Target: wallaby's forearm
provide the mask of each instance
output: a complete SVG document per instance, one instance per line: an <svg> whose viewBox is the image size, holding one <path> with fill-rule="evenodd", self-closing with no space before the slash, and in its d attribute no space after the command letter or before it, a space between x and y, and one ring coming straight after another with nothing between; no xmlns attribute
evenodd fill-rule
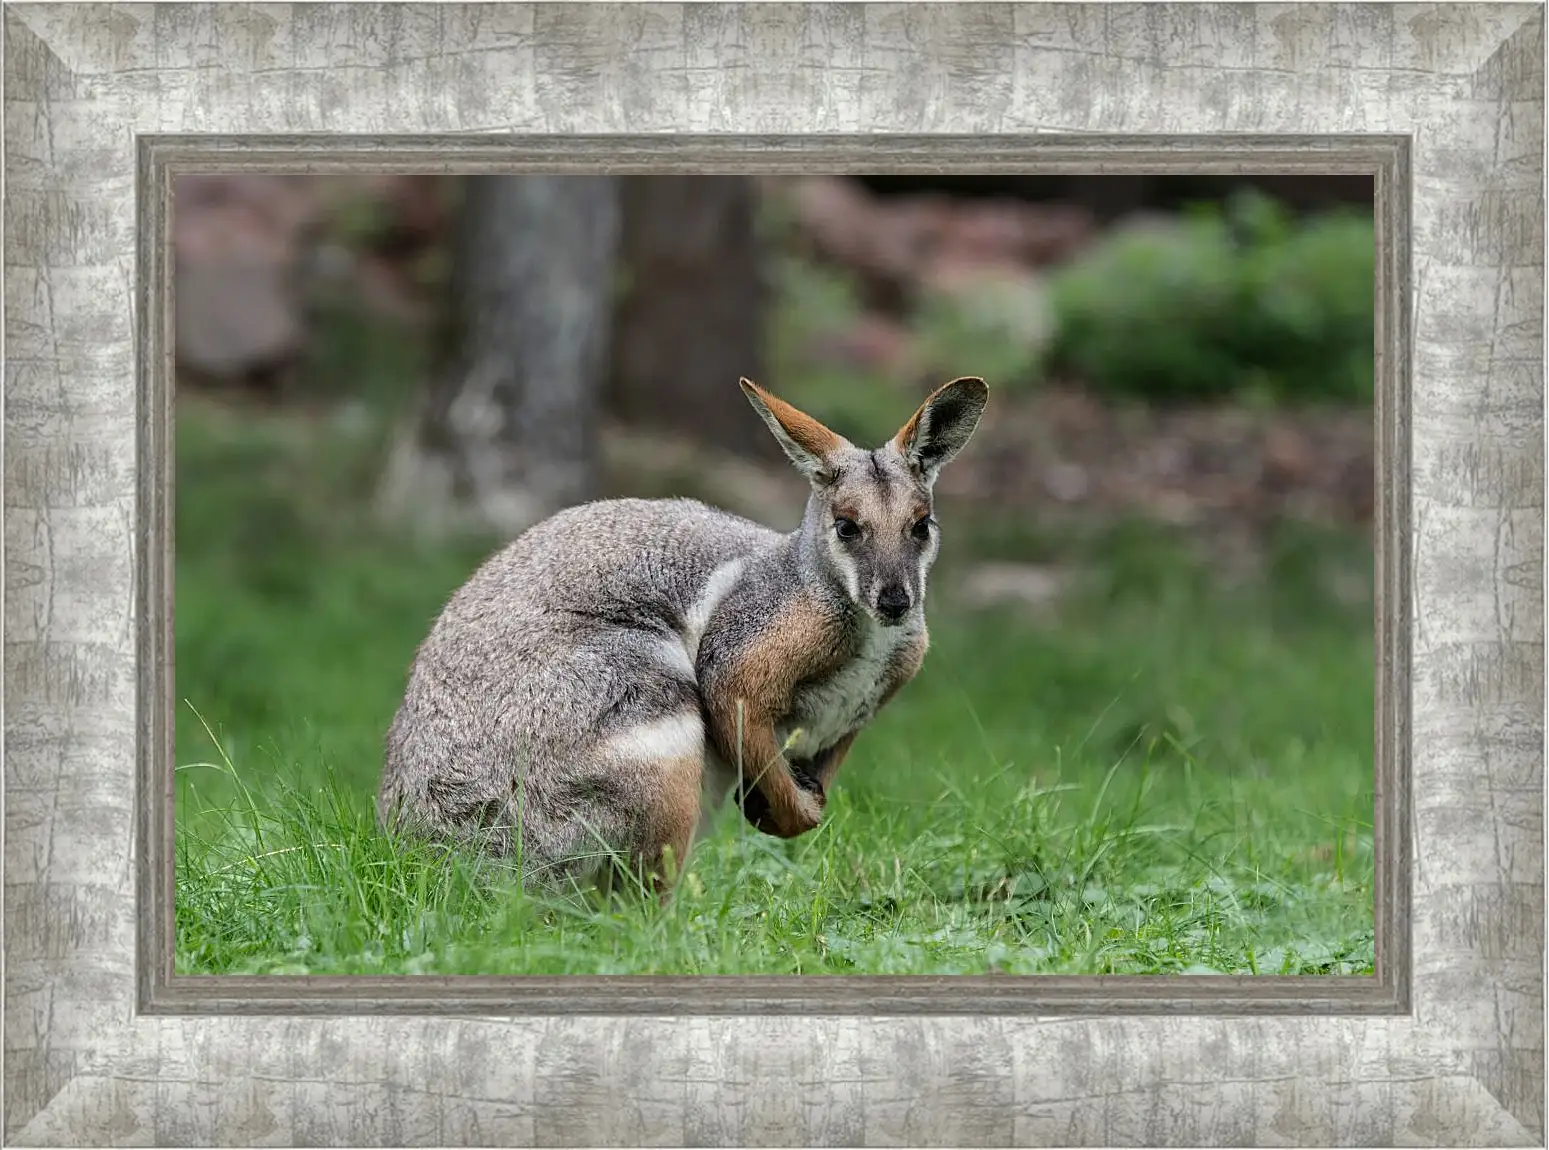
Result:
<svg viewBox="0 0 1549 1150"><path fill-rule="evenodd" d="M744 787L757 791L768 806L767 815L755 821L759 829L783 837L795 837L815 827L821 818L821 801L799 788L777 741L772 721L756 710L744 707L739 714L731 709L711 711L710 739L724 762L740 772Z"/></svg>
<svg viewBox="0 0 1549 1150"><path fill-rule="evenodd" d="M783 601L783 605L766 615L762 628L751 637L723 646L710 641L701 648L697 668L713 745L727 766L740 770L745 785L758 793L768 809L750 817L762 831L790 838L816 827L822 818L822 798L797 784L776 733L776 719L790 713L796 684L829 670L841 657L843 633L833 614L803 588ZM729 598L722 610L734 608L736 600Z"/></svg>

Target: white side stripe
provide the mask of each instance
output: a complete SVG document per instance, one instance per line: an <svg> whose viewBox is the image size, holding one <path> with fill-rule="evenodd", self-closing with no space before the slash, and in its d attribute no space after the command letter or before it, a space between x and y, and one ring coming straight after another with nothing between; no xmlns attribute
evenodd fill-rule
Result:
<svg viewBox="0 0 1549 1150"><path fill-rule="evenodd" d="M630 728L613 735L606 741L605 748L609 755L633 760L646 761L674 758L701 758L703 753L704 735L702 720L697 714L685 713L670 716Z"/></svg>
<svg viewBox="0 0 1549 1150"><path fill-rule="evenodd" d="M684 643L690 667L696 666L698 649L705 629L715 609L735 585L747 564L746 557L731 560L715 568L707 580L698 598L686 614L683 635Z"/></svg>

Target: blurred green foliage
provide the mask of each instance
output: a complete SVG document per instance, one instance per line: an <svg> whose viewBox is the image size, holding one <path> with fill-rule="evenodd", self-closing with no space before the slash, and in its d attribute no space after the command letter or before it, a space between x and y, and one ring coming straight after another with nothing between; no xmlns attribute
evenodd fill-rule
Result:
<svg viewBox="0 0 1549 1150"><path fill-rule="evenodd" d="M1034 278L1029 282L987 276L984 283L966 291L924 293L915 310L913 325L922 343L927 364L943 379L966 372L1015 387L1037 380L1042 373L1050 339L1058 321L1051 308L1047 287Z"/></svg>
<svg viewBox="0 0 1549 1150"><path fill-rule="evenodd" d="M1297 221L1275 202L1257 195L1238 198L1222 208L1204 205L1165 227L1119 229L1053 277L1050 288L1057 321L1050 362L1104 392L1133 394L1156 400L1213 398L1256 389L1284 401L1370 401L1374 383L1374 235L1372 219L1356 212L1332 212Z"/></svg>
<svg viewBox="0 0 1549 1150"><path fill-rule="evenodd" d="M1055 373L1105 393L1157 402L1221 400L1284 403L1370 403L1374 391L1375 257L1373 220L1367 214L1345 209L1299 218L1266 197L1254 193L1220 204L1198 204L1182 215L1113 228L1082 254L1035 283L991 279L971 290L923 293L903 319L916 343L917 368L926 376L970 372L1008 388L1031 388ZM773 328L777 384L796 377L811 402L873 428L872 407L892 404L893 387L874 370L802 361L801 350L837 337L864 311L859 288L848 269L822 266L781 251L773 268L777 291Z"/></svg>

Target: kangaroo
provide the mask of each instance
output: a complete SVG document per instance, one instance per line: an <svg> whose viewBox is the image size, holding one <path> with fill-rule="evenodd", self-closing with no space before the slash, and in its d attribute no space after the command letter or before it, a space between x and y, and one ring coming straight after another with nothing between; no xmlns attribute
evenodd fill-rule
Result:
<svg viewBox="0 0 1549 1150"><path fill-rule="evenodd" d="M377 811L383 826L480 841L496 855L517 856L525 883L608 881L620 859L665 898L703 824L735 790L746 818L761 831L789 839L818 827L834 777L859 733L919 670L929 641L923 611L927 577L940 547L932 494L938 471L968 443L988 400L983 380L961 377L933 392L888 443L867 451L744 378L742 391L811 488L801 525L789 535L689 499L614 499L576 505L539 522L485 562L450 599L413 659L404 699L389 729Z"/></svg>

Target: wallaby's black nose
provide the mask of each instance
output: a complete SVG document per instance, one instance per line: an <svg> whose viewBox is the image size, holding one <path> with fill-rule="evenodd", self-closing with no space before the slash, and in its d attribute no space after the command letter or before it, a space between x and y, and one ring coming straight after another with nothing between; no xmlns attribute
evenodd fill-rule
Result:
<svg viewBox="0 0 1549 1150"><path fill-rule="evenodd" d="M884 586L879 595L877 605L879 613L888 621L896 621L902 618L911 606L910 597L906 589L898 585Z"/></svg>

